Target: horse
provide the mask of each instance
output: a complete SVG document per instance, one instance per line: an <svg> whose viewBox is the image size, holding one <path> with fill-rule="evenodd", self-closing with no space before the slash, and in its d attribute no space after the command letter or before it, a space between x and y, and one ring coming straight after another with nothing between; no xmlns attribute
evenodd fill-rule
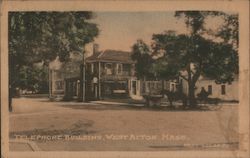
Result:
<svg viewBox="0 0 250 158"><path fill-rule="evenodd" d="M166 95L169 101L171 107L173 106L173 102L178 100L182 100L183 106L186 107L187 103L187 97L185 93L184 95L184 93L180 91L176 91L162 90L161 93L162 95Z"/></svg>

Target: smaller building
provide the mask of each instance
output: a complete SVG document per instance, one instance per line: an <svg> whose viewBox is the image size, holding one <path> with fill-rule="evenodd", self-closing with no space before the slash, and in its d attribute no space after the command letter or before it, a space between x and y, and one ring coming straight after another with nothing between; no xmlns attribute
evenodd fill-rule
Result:
<svg viewBox="0 0 250 158"><path fill-rule="evenodd" d="M78 52L72 52L70 55L69 61L68 61L64 63L60 62L58 58L49 64L49 90L50 98L64 99L68 100L81 97L80 96L80 67L82 63L82 57L80 53Z"/></svg>
<svg viewBox="0 0 250 158"><path fill-rule="evenodd" d="M238 87L239 85L238 80L238 76L236 76L234 81L232 83L228 84L218 84L213 80L202 77L198 80L196 84L195 95L199 94L200 93L202 88L203 88L209 93L209 97L212 98L217 98L226 101L239 101L239 96ZM183 92L187 94L188 94L188 85L186 81L184 80L180 81L182 82Z"/></svg>

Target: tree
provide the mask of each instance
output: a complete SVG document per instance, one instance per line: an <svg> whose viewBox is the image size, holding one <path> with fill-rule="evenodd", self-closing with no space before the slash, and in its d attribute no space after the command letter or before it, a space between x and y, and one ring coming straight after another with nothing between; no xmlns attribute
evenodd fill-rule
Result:
<svg viewBox="0 0 250 158"><path fill-rule="evenodd" d="M88 21L93 18L94 18L94 14L91 12L10 12L8 21L9 25L9 56L10 78L10 86L13 91L17 87L25 87L29 86L29 81L26 81L25 80L30 79L23 77L28 75L26 71L23 71L23 69L30 69L31 72L35 69L31 69L35 63L42 63L46 67L48 66L49 62L53 60L59 55L59 60L63 62L69 60L69 53L73 51L79 51L84 53L84 45L88 43L93 41L98 34L98 30L97 25ZM20 80L24 80L24 82L19 82Z"/></svg>
<svg viewBox="0 0 250 158"><path fill-rule="evenodd" d="M238 14L228 14L221 12L213 12L209 14L212 16L219 16L223 17L224 23L220 26L218 30L214 31L212 31L212 35L222 38L226 44L227 43L232 44L235 50L238 50L239 40L239 27Z"/></svg>
<svg viewBox="0 0 250 158"><path fill-rule="evenodd" d="M137 40L137 41L132 47L132 54L131 56L134 61L136 61L136 66L135 64L136 70L136 74L139 79L143 79L145 80L147 78L152 78L154 75L150 70L151 67L153 62L152 56L150 54L150 49L148 45L143 41L141 40Z"/></svg>
<svg viewBox="0 0 250 158"><path fill-rule="evenodd" d="M216 83L229 83L233 81L235 73L238 73L238 54L232 43L229 43L225 40L221 42L217 42L211 39L207 39L205 35L207 30L204 26L204 22L206 18L209 14L209 12L191 11L184 11L180 12L176 12L176 16L179 17L181 16L185 18L185 22L188 28L190 28L191 34L181 34L177 35L174 31L169 31L162 34L154 34L152 39L154 41L152 46L155 54L164 53L163 57L159 60L165 61L165 76L177 74L188 82L188 90L189 106L196 106L195 95L195 87L196 83L201 75L207 77L216 81ZM216 35L220 35L219 33Z"/></svg>
<svg viewBox="0 0 250 158"><path fill-rule="evenodd" d="M22 66L19 71L20 79L16 81L16 85L18 85L18 88L23 89L24 89L39 93L47 93L48 91L48 75L47 77L48 71L45 67L40 67L34 66L30 67L26 66Z"/></svg>

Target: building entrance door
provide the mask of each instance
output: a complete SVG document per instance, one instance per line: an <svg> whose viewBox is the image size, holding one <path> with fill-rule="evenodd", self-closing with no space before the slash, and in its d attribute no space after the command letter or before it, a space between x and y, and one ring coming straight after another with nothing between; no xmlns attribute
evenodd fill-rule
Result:
<svg viewBox="0 0 250 158"><path fill-rule="evenodd" d="M132 87L132 95L136 95L137 85L136 87L137 83L136 80L132 80L131 89Z"/></svg>

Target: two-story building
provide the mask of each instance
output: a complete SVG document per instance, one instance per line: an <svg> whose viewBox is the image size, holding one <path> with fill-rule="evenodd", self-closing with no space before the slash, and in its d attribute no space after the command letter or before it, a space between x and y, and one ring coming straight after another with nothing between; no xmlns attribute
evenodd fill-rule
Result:
<svg viewBox="0 0 250 158"><path fill-rule="evenodd" d="M142 98L140 95L140 82L135 76L135 62L131 58L131 53L124 51L110 50L98 51L97 49L93 49L93 54L85 59L85 91L86 99L89 100L101 99L107 97L130 97L135 99ZM81 78L82 76L80 68L83 63L81 53L77 52L72 52L69 59L66 63L62 63L57 59L50 63L49 79L50 83L50 97L54 98L70 100L76 98L74 99L79 99L81 96Z"/></svg>
<svg viewBox="0 0 250 158"><path fill-rule="evenodd" d="M91 89L91 93L97 98L114 97L118 96L121 97L128 97L135 98L140 95L140 85L139 81L135 78L135 62L131 58L131 53L125 51L111 50L97 51L95 50L92 56L88 57L86 60L86 72L92 76L92 80L90 84L88 84L89 88L87 89Z"/></svg>

